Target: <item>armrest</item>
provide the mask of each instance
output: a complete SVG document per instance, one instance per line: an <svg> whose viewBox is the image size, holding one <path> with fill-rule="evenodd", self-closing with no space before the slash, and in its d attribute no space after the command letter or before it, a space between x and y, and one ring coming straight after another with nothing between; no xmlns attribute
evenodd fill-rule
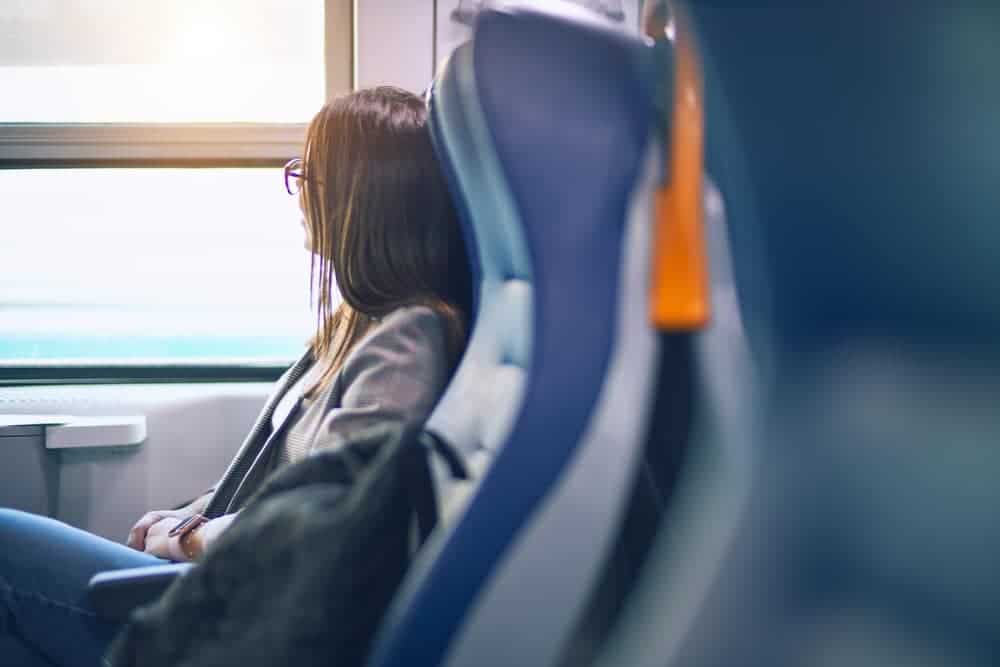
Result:
<svg viewBox="0 0 1000 667"><path fill-rule="evenodd" d="M87 598L93 610L103 618L119 621L125 620L133 609L157 599L175 579L187 572L193 565L189 563L179 563L115 570L98 573L92 577L88 585Z"/></svg>

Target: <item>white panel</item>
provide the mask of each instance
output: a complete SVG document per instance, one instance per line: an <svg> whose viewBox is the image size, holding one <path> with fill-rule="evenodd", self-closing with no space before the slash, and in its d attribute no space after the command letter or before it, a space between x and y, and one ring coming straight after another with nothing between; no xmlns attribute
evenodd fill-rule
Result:
<svg viewBox="0 0 1000 667"><path fill-rule="evenodd" d="M100 417L73 417L65 423L46 427L45 434L45 448L52 449L86 448L126 446L140 445L146 438L147 430L145 416L102 416Z"/></svg>
<svg viewBox="0 0 1000 667"><path fill-rule="evenodd" d="M640 29L641 15L640 17L641 0L622 0L621 5L626 17L624 23L629 30L638 34Z"/></svg>
<svg viewBox="0 0 1000 667"><path fill-rule="evenodd" d="M132 524L147 510L170 508L203 492L217 481L244 438L272 386L268 383L208 384L181 385L107 385L9 388L0 389L0 414L140 415L146 417L147 439L139 446L53 450L33 454L22 447L0 447L0 471L43 474L37 463L23 457L41 456L54 467L46 474L46 490L39 489L54 517L118 542L123 541Z"/></svg>
<svg viewBox="0 0 1000 667"><path fill-rule="evenodd" d="M470 39L472 32L470 27L453 19L453 13L461 4L460 0L438 0L436 4L437 10L436 22L437 26L436 33L436 68L439 68L453 50L462 43Z"/></svg>
<svg viewBox="0 0 1000 667"><path fill-rule="evenodd" d="M361 88L385 84L395 85L416 93L422 92L431 81L433 57L433 2L429 0L355 0L356 42L356 87Z"/></svg>

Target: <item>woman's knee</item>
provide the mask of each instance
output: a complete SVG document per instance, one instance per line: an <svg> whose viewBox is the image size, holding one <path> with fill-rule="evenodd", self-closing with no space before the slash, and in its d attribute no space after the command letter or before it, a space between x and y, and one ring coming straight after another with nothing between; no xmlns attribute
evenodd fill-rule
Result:
<svg viewBox="0 0 1000 667"><path fill-rule="evenodd" d="M82 532L51 518L12 509L0 509L0 543L3 547L0 551L0 576L9 576L21 571L32 574L48 573L55 570L74 571L87 555Z"/></svg>
<svg viewBox="0 0 1000 667"><path fill-rule="evenodd" d="M26 512L7 508L0 508L0 545L4 545L0 552L0 576L9 573L11 563L18 562L31 561L39 557L31 545L39 541L37 535L39 528L35 523L43 518Z"/></svg>
<svg viewBox="0 0 1000 667"><path fill-rule="evenodd" d="M10 508L0 508L0 544L4 544L5 550L14 550L16 546L28 543L36 543L44 540L44 534L54 529L60 523L53 519L39 515Z"/></svg>
<svg viewBox="0 0 1000 667"><path fill-rule="evenodd" d="M19 510L8 508L4 508L0 507L0 526L4 526L9 522L15 522L26 516L30 516L30 514Z"/></svg>
<svg viewBox="0 0 1000 667"><path fill-rule="evenodd" d="M9 551L14 550L19 541L18 536L30 529L30 524L36 516L29 513L18 510L7 508L0 508L0 544L4 545L4 551Z"/></svg>

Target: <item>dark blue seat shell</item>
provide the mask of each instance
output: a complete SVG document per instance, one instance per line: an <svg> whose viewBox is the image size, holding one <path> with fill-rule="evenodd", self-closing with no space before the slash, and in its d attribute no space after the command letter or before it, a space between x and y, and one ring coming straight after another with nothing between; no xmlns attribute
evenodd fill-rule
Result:
<svg viewBox="0 0 1000 667"><path fill-rule="evenodd" d="M645 44L602 21L538 10L483 11L471 43L455 51L430 94L434 137L467 223L474 228L483 280L476 331L462 367L427 426L465 450L470 459L489 462L481 476L446 513L449 521L429 543L388 617L373 653L371 665L440 665L451 652L456 663L545 664L555 657L560 640L569 631L612 538L639 455L657 347L645 310L649 210L632 204L649 156L652 110Z"/></svg>

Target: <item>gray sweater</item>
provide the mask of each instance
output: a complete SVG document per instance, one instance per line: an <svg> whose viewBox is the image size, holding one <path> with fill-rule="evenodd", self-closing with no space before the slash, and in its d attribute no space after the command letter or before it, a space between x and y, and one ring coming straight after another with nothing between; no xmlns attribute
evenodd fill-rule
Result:
<svg viewBox="0 0 1000 667"><path fill-rule="evenodd" d="M308 371L315 364L308 352L279 379L253 429L217 487L208 511L214 516L238 510L260 485L265 476L281 463L294 460L318 449L336 447L352 434L382 420L422 421L426 419L444 388L450 370L442 318L427 306L411 306L398 309L387 316L357 344L327 387L306 405L302 405L302 392L311 384Z"/></svg>

